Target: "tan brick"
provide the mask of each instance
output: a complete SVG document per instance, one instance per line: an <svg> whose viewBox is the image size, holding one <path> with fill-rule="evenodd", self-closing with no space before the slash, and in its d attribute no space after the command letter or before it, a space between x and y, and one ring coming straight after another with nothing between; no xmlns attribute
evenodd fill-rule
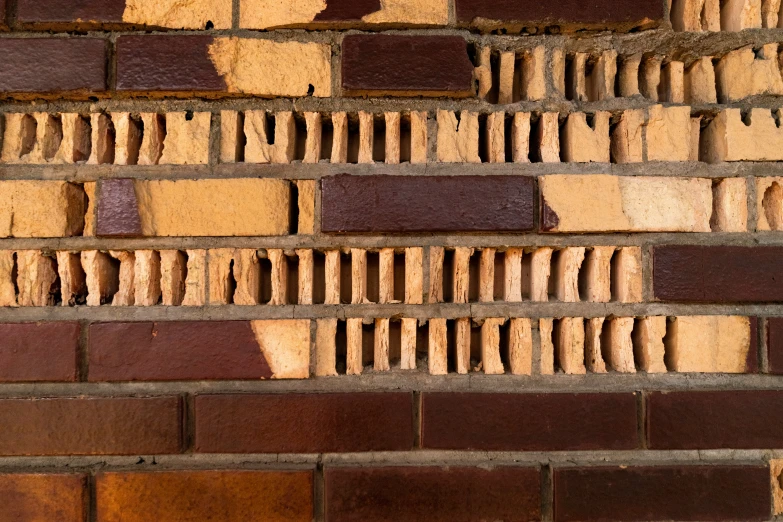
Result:
<svg viewBox="0 0 783 522"><path fill-rule="evenodd" d="M707 56L699 59L689 66L685 72L685 103L692 104L717 103L717 97L715 68L712 62L712 57Z"/></svg>
<svg viewBox="0 0 783 522"><path fill-rule="evenodd" d="M471 370L471 318L459 318L454 321L455 335L456 370L458 374L467 375Z"/></svg>
<svg viewBox="0 0 783 522"><path fill-rule="evenodd" d="M633 334L633 341L639 367L643 371L650 373L666 373L664 338L666 334L666 317L645 317L638 321Z"/></svg>
<svg viewBox="0 0 783 522"><path fill-rule="evenodd" d="M517 112L513 115L511 144L512 148L512 161L515 163L530 163L530 142L531 126L530 113Z"/></svg>
<svg viewBox="0 0 783 522"><path fill-rule="evenodd" d="M615 98L615 83L617 72L617 52L614 50L603 51L594 64L591 72L586 79L586 87L589 100L594 101L600 101Z"/></svg>
<svg viewBox="0 0 783 522"><path fill-rule="evenodd" d="M586 67L588 55L583 52L578 52L573 54L570 68L567 72L570 91L570 96L573 101L589 101L586 82Z"/></svg>
<svg viewBox="0 0 783 522"><path fill-rule="evenodd" d="M90 118L92 131L91 138L91 154L86 164L111 164L114 160L115 145L113 132L111 130L111 120L108 115L101 113L91 113Z"/></svg>
<svg viewBox="0 0 783 522"><path fill-rule="evenodd" d="M510 322L508 333L509 359L509 366L510 370L513 375L532 375L532 354L533 350L532 329L531 320L527 318L512 318Z"/></svg>
<svg viewBox="0 0 783 522"><path fill-rule="evenodd" d="M428 303L436 303L443 302L443 269L445 252L443 247L430 247L429 254L430 259Z"/></svg>
<svg viewBox="0 0 783 522"><path fill-rule="evenodd" d="M561 149L563 161L584 163L591 162L597 162L610 163L610 139L609 134L610 112L599 111L592 116L592 125L587 123L587 115L583 113L570 113L561 133Z"/></svg>
<svg viewBox="0 0 783 522"><path fill-rule="evenodd" d="M390 320L387 318L375 319L374 340L374 371L390 371L390 356L389 352L390 348L389 326Z"/></svg>
<svg viewBox="0 0 783 522"><path fill-rule="evenodd" d="M586 374L585 359L585 331L583 318L563 318L559 320L555 334L557 354L560 366L564 373L572 375Z"/></svg>
<svg viewBox="0 0 783 522"><path fill-rule="evenodd" d="M480 163L479 150L479 130L478 113L466 111L461 112L459 122L453 112L439 110L437 114L438 131L437 144L437 157L439 162L450 163Z"/></svg>
<svg viewBox="0 0 783 522"><path fill-rule="evenodd" d="M642 53L635 53L637 54L627 55L621 58L619 69L619 95L622 97L630 97L640 95L639 74L642 58Z"/></svg>
<svg viewBox="0 0 783 522"><path fill-rule="evenodd" d="M612 134L611 143L611 153L612 157L616 163L638 163L644 161L643 128L645 124L645 119L644 110L639 109L637 110L628 110L624 111Z"/></svg>
<svg viewBox="0 0 783 522"><path fill-rule="evenodd" d="M684 69L684 63L677 61L670 61L662 67L661 76L661 101L672 103L683 103L685 98Z"/></svg>
<svg viewBox="0 0 783 522"><path fill-rule="evenodd" d="M504 281L503 300L507 302L522 302L522 270L523 250L520 248L510 248L505 252L504 261Z"/></svg>
<svg viewBox="0 0 783 522"><path fill-rule="evenodd" d="M773 498L773 512L775 515L779 515L783 514L783 460L770 460L771 483Z"/></svg>
<svg viewBox="0 0 783 522"><path fill-rule="evenodd" d="M446 319L436 318L438 319L430 319L429 324L429 373L432 375L445 375L448 373L447 356L448 356Z"/></svg>
<svg viewBox="0 0 783 522"><path fill-rule="evenodd" d="M647 156L647 161L689 161L692 148L691 120L690 107L664 107L657 104L649 109L646 134Z"/></svg>
<svg viewBox="0 0 783 522"><path fill-rule="evenodd" d="M601 339L606 318L590 318L585 321L585 360L586 370L592 373L607 373L607 369L606 364L603 358Z"/></svg>
<svg viewBox="0 0 783 522"><path fill-rule="evenodd" d="M454 250L453 267L454 265L453 276L453 302L463 304L469 302L470 270L470 260L474 252L474 249L463 247L458 247Z"/></svg>
<svg viewBox="0 0 783 522"><path fill-rule="evenodd" d="M490 318L486 319L481 329L481 357L483 370L485 374L498 375L503 375L505 371L500 353L500 328L507 320L501 319Z"/></svg>
<svg viewBox="0 0 783 522"><path fill-rule="evenodd" d="M269 305L276 306L281 306L289 304L288 293L288 260L283 250L279 249L271 249L266 252L272 265L271 282L271 296Z"/></svg>
<svg viewBox="0 0 783 522"><path fill-rule="evenodd" d="M110 255L120 263L119 272L119 287L112 300L112 306L133 306L135 303L135 255L133 252L121 251L109 251Z"/></svg>
<svg viewBox="0 0 783 522"><path fill-rule="evenodd" d="M187 250L188 259L187 268L187 277L185 283L185 295L182 304L184 306L202 306L206 304L206 250Z"/></svg>
<svg viewBox="0 0 783 522"><path fill-rule="evenodd" d="M418 320L411 318L403 318L401 321L401 370L416 370L416 347Z"/></svg>
<svg viewBox="0 0 783 522"><path fill-rule="evenodd" d="M314 302L313 298L314 288L314 251L310 249L296 249L295 253L298 259L298 304L303 305L312 305Z"/></svg>
<svg viewBox="0 0 783 522"><path fill-rule="evenodd" d="M14 272L14 252L9 250L4 250L0 252L0 307L13 307L17 306L16 283L13 278Z"/></svg>
<svg viewBox="0 0 783 522"><path fill-rule="evenodd" d="M505 163L506 159L506 154L505 147L506 143L505 134L505 113L501 112L488 114L487 119L486 132L484 137L485 143L485 147L488 153L490 163Z"/></svg>
<svg viewBox="0 0 783 522"><path fill-rule="evenodd" d="M494 302L495 278L495 259L497 251L493 248L486 248L481 251L480 259L479 278L479 302L489 303Z"/></svg>
<svg viewBox="0 0 783 522"><path fill-rule="evenodd" d="M87 306L99 306L109 301L110 297L114 295L118 290L119 276L118 269L111 263L110 256L105 253L97 251L82 251L81 255L82 267L86 276L86 285L88 290L88 294L86 302Z"/></svg>
<svg viewBox="0 0 783 522"><path fill-rule="evenodd" d="M411 111L410 117L411 121L411 158L410 162L413 164L423 164L427 163L428 155L428 113L424 111Z"/></svg>
<svg viewBox="0 0 783 522"><path fill-rule="evenodd" d="M419 247L414 247L405 249L405 304L423 304L423 249Z"/></svg>
<svg viewBox="0 0 783 522"><path fill-rule="evenodd" d="M165 138L165 116L155 113L141 113L141 117L144 127L144 134L139 152L138 165L154 165L158 164L163 152L163 145Z"/></svg>
<svg viewBox="0 0 783 522"><path fill-rule="evenodd" d="M269 164L288 164L294 159L296 143L296 127L292 112L278 112L271 116L275 119L274 135L270 136L271 130L267 128L267 112L260 110L245 111L244 118L244 133L246 141L244 162L248 163Z"/></svg>
<svg viewBox="0 0 783 522"><path fill-rule="evenodd" d="M57 251L57 258L58 272L60 279L61 295L62 299L61 306L73 306L77 304L77 298L86 295L87 291L85 274L82 268L81 261L79 253L64 251ZM6 269L5 265L7 259L2 252L0 255L0 306L12 306L16 305L16 301L7 304L6 299L3 295L8 295L5 281L11 280L5 278L4 274ZM11 296L13 296L13 288L11 288Z"/></svg>
<svg viewBox="0 0 783 522"><path fill-rule="evenodd" d="M663 57L655 55L653 56L647 56L643 58L640 67L639 86L641 94L646 98L652 101L659 101L659 90L661 78L661 69Z"/></svg>
<svg viewBox="0 0 783 522"><path fill-rule="evenodd" d="M555 270L555 278L556 286L555 291L558 301L565 302L580 302L579 287L579 276L585 256L586 251L586 247L573 247L560 250L558 254Z"/></svg>
<svg viewBox="0 0 783 522"><path fill-rule="evenodd" d="M526 52L522 55L522 74L521 89L522 99L526 101L539 101L546 98L546 70L547 64L545 47L539 46L530 51Z"/></svg>
<svg viewBox="0 0 783 522"><path fill-rule="evenodd" d="M718 98L721 103L727 103L756 95L778 95L783 94L783 80L778 62L778 43L764 45L762 51L756 54L752 47L732 51L722 57L715 68Z"/></svg>
<svg viewBox="0 0 783 522"><path fill-rule="evenodd" d="M714 211L713 231L720 232L747 232L748 225L747 186L745 178L730 178L718 181L714 188Z"/></svg>
<svg viewBox="0 0 783 522"><path fill-rule="evenodd" d="M135 253L135 275L136 279L135 290L135 302L137 306L152 306L157 305L162 295L161 286L161 257L160 253L152 250L137 250ZM184 280L183 282L183 292L184 290Z"/></svg>
<svg viewBox="0 0 783 522"><path fill-rule="evenodd" d="M641 251L641 247L621 247L616 253L613 261L614 265L612 275L612 283L616 296L616 300L621 303L639 303L643 301L642 255Z"/></svg>
<svg viewBox="0 0 783 522"><path fill-rule="evenodd" d="M632 334L634 326L634 318L613 318L608 320L608 347L606 363L608 367L617 372L624 373L636 373L635 367ZM606 324L603 328L607 328Z"/></svg>
<svg viewBox="0 0 783 522"><path fill-rule="evenodd" d="M262 353L269 365L275 379L304 379L309 377L310 365L310 320L269 320L265 321L251 321L251 326Z"/></svg>
<svg viewBox="0 0 783 522"><path fill-rule="evenodd" d="M298 208L299 212L298 219L298 234L305 235L311 235L315 233L315 204L316 180L296 180L296 184L298 191Z"/></svg>
<svg viewBox="0 0 783 522"><path fill-rule="evenodd" d="M141 146L142 136L141 128L128 112L112 112L111 117L115 132L115 150L114 165L129 165L136 164L138 160L138 152Z"/></svg>
<svg viewBox="0 0 783 522"><path fill-rule="evenodd" d="M185 1L177 0L125 0L125 9L123 13L122 21L129 24L178 29L204 29L208 22L212 22L215 29L230 29L232 21L232 0L189 0Z"/></svg>
<svg viewBox="0 0 783 522"><path fill-rule="evenodd" d="M401 117L399 112L384 112L385 130L385 154L384 161L386 164L397 165L400 163L401 155Z"/></svg>
<svg viewBox="0 0 783 522"><path fill-rule="evenodd" d="M775 116L769 109L753 108L744 121L740 109L730 108L722 111L716 116L702 134L702 141L700 154L702 160L712 163L724 161L728 162L741 161L783 161L783 128L778 128L776 121L780 116L780 110L776 111Z"/></svg>
<svg viewBox="0 0 783 522"><path fill-rule="evenodd" d="M332 149L330 159L330 163L347 163L348 159L348 122L347 113L343 112L332 112L333 138Z"/></svg>
<svg viewBox="0 0 783 522"><path fill-rule="evenodd" d="M351 304L365 304L369 303L367 296L367 285L368 281L367 264L367 251L363 249L351 249Z"/></svg>
<svg viewBox="0 0 783 522"><path fill-rule="evenodd" d="M726 0L721 7L721 26L723 31L739 31L750 28L759 28L762 26L761 17L761 6L762 0Z"/></svg>
<svg viewBox="0 0 783 522"><path fill-rule="evenodd" d="M340 274L340 260L341 254L339 250L329 250L325 252L325 304L330 305L336 305L340 304L341 279Z"/></svg>
<svg viewBox="0 0 783 522"><path fill-rule="evenodd" d="M211 122L211 113L201 112L192 114L192 119L188 120L188 114L184 112L175 112L166 114L166 135L164 140L162 154L159 160L159 164L176 164L180 165L191 164L207 164L209 160L209 138Z"/></svg>
<svg viewBox="0 0 783 522"><path fill-rule="evenodd" d="M364 111L359 111L359 140L358 163L363 164L370 164L374 163L373 157L374 139L374 114Z"/></svg>
<svg viewBox="0 0 783 522"><path fill-rule="evenodd" d="M538 156L541 162L548 163L560 163L560 157L559 118L559 113L542 113L538 123L536 140L538 149Z"/></svg>
<svg viewBox="0 0 783 522"><path fill-rule="evenodd" d="M81 186L61 181L41 181L7 180L0 182L0 237L28 238L33 237L67 237L81 235L85 225L85 195Z"/></svg>
<svg viewBox="0 0 783 522"><path fill-rule="evenodd" d="M346 375L360 375L363 371L363 348L362 319L358 318L348 318L346 322L347 354L346 363Z"/></svg>
<svg viewBox="0 0 783 522"><path fill-rule="evenodd" d="M233 253L232 257L233 265L233 279L235 282L235 287L233 297L233 304L243 306L252 306L260 304L261 274L259 260L256 250L252 249L236 249Z"/></svg>
<svg viewBox="0 0 783 522"><path fill-rule="evenodd" d="M18 302L19 306L34 307L50 306L54 305L55 296L53 286L57 280L58 274L55 268L55 262L53 258L42 255L40 251L34 250L26 250L16 252L17 264L17 272Z"/></svg>
<svg viewBox="0 0 783 522"><path fill-rule="evenodd" d="M725 316L691 316L689 317L676 317L669 326L669 332L665 340L666 352L666 365L670 371L681 372L715 373L745 373L751 343L750 334L751 334L750 321L747 317Z"/></svg>
<svg viewBox="0 0 783 522"><path fill-rule="evenodd" d="M305 115L307 138L305 144L305 154L303 159L303 163L317 163L321 160L323 142L322 138L323 124L323 118L320 113L306 112Z"/></svg>
<svg viewBox="0 0 783 522"><path fill-rule="evenodd" d="M757 219L756 230L761 231L778 231L783 230L783 178L779 177L771 177L767 178L755 178L757 198Z"/></svg>
<svg viewBox="0 0 783 522"><path fill-rule="evenodd" d="M325 318L316 320L317 327L316 332L316 364L315 375L320 377L323 376L337 376L336 365L336 342L337 318Z"/></svg>
<svg viewBox="0 0 783 522"><path fill-rule="evenodd" d="M611 265L612 257L616 251L615 247L599 247L592 248L587 254L584 265L586 300L588 302L598 302L605 303L610 302L612 297L611 292L612 285L611 276Z"/></svg>
<svg viewBox="0 0 783 522"><path fill-rule="evenodd" d="M781 10L781 0L762 0L762 26L765 28L777 28L780 26L781 16L780 18Z"/></svg>
<svg viewBox="0 0 783 522"><path fill-rule="evenodd" d="M672 5L671 16L673 28L677 31L699 32L704 31L720 31L720 4L719 0L673 0Z"/></svg>
<svg viewBox="0 0 783 522"><path fill-rule="evenodd" d="M553 253L553 249L548 247L535 249L531 256L531 280L530 289L532 302L547 302L548 298L549 282L551 270L551 260Z"/></svg>
<svg viewBox="0 0 783 522"><path fill-rule="evenodd" d="M554 323L552 318L541 318L539 321L540 343L540 373L543 375L554 375L554 356L553 331Z"/></svg>
<svg viewBox="0 0 783 522"><path fill-rule="evenodd" d="M162 297L162 301L165 306L177 306L181 305L186 291L187 263L184 253L176 250L164 250L160 252L160 292Z"/></svg>

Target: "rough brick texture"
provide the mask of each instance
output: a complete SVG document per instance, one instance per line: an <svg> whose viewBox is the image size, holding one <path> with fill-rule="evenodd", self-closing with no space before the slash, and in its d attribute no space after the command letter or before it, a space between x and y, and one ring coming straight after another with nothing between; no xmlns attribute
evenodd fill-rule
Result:
<svg viewBox="0 0 783 522"><path fill-rule="evenodd" d="M80 331L80 324L72 322L0 324L0 382L71 381L77 380L78 370L78 356Z"/></svg>
<svg viewBox="0 0 783 522"><path fill-rule="evenodd" d="M87 476L79 474L0 474L0 501L3 505L3 519L10 521L42 521L55 520L65 522L83 522L88 511Z"/></svg>

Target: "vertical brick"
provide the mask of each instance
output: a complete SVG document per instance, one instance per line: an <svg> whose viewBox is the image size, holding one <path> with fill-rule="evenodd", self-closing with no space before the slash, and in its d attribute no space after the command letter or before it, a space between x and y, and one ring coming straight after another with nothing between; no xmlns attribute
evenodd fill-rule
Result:
<svg viewBox="0 0 783 522"><path fill-rule="evenodd" d="M76 381L78 370L77 362L79 346L80 328L79 323L53 322L39 323L0 324L0 381L7 382L58 381Z"/></svg>
<svg viewBox="0 0 783 522"><path fill-rule="evenodd" d="M767 344L769 367L769 372L778 375L783 374L783 318L769 318L767 321Z"/></svg>
<svg viewBox="0 0 783 522"><path fill-rule="evenodd" d="M79 474L0 474L0 501L3 505L1 518L5 521L36 522L52 521L63 522L82 522L86 519L87 507L87 476Z"/></svg>

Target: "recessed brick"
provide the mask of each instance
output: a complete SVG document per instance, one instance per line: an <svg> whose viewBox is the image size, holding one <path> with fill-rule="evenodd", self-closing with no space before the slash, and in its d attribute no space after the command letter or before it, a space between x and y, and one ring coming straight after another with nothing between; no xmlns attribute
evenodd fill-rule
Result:
<svg viewBox="0 0 783 522"><path fill-rule="evenodd" d="M0 455L117 455L178 453L181 449L181 403L179 397L160 397L156 398L88 398L12 399L0 400L0 425L5 426L0 432Z"/></svg>
<svg viewBox="0 0 783 522"><path fill-rule="evenodd" d="M80 327L77 322L47 322L39 323L0 324L0 381L7 382L64 381L76 382L78 370L77 365L79 345Z"/></svg>
<svg viewBox="0 0 783 522"><path fill-rule="evenodd" d="M430 449L511 451L610 450L633 449L638 447L636 398L633 394L524 394L424 393L422 400L422 447Z"/></svg>
<svg viewBox="0 0 783 522"><path fill-rule="evenodd" d="M534 225L534 181L528 177L504 176L440 176L424 177L339 175L322 179L322 231L332 233L372 233L451 232L476 232L480 231L519 232L532 230Z"/></svg>
<svg viewBox="0 0 783 522"><path fill-rule="evenodd" d="M277 321L224 321L100 323L90 325L89 381L184 380L299 378L308 377L310 358L310 320L281 320Z"/></svg>
<svg viewBox="0 0 783 522"><path fill-rule="evenodd" d="M658 246L653 249L653 288L655 298L664 301L697 302L783 302L783 288L777 281L783 268L783 247L683 246Z"/></svg>
<svg viewBox="0 0 783 522"><path fill-rule="evenodd" d="M620 31L635 28L646 28L659 24L664 18L663 3L657 0L641 0L630 2L623 0L596 0L589 2L578 0L565 0L557 2L542 2L538 0L456 0L457 18L460 24L469 24L486 29L505 27L562 26L573 29L584 28L609 28Z"/></svg>
<svg viewBox="0 0 783 522"><path fill-rule="evenodd" d="M452 36L348 35L342 41L342 88L351 94L396 95L404 96L417 95L466 95L472 94L474 66L469 59L466 42L462 37Z"/></svg>
<svg viewBox="0 0 783 522"><path fill-rule="evenodd" d="M540 520L541 487L539 470L534 468L498 467L487 469L460 467L386 467L382 468L327 468L325 472L326 521L369 521L410 522L423 520L447 522L477 520L529 521Z"/></svg>
<svg viewBox="0 0 783 522"><path fill-rule="evenodd" d="M196 451L207 453L307 453L385 451L410 450L413 446L414 438L412 403L412 395L408 393L347 393L343 394L231 395L198 395L195 401Z"/></svg>
<svg viewBox="0 0 783 522"><path fill-rule="evenodd" d="M652 393L647 398L646 418L649 445L650 449L758 449L783 447L783 391L733 391Z"/></svg>
<svg viewBox="0 0 783 522"><path fill-rule="evenodd" d="M561 522L596 520L641 521L668 520L691 521L768 520L770 516L770 502L769 469L764 466L732 466L711 465L707 466L666 466L598 467L554 469L554 521Z"/></svg>
<svg viewBox="0 0 783 522"><path fill-rule="evenodd" d="M133 179L106 179L98 182L96 232L96 236L111 237L131 237L140 236L142 232L137 200Z"/></svg>
<svg viewBox="0 0 783 522"><path fill-rule="evenodd" d="M769 367L769 372L778 375L783 374L783 318L769 318L767 322L767 344Z"/></svg>
<svg viewBox="0 0 783 522"><path fill-rule="evenodd" d="M67 37L69 38L4 38L0 40L0 86L0 93L70 93L82 95L106 90L107 43L104 39Z"/></svg>
<svg viewBox="0 0 783 522"><path fill-rule="evenodd" d="M0 519L10 522L14 521L25 522L51 521L64 522L82 522L86 519L87 503L87 476L79 474L0 474L0 503L3 507Z"/></svg>
<svg viewBox="0 0 783 522"><path fill-rule="evenodd" d="M99 473L96 478L97 522L170 522L219 520L223 522L276 521L310 521L313 517L313 475L311 471L183 471L140 473L125 473L119 472Z"/></svg>

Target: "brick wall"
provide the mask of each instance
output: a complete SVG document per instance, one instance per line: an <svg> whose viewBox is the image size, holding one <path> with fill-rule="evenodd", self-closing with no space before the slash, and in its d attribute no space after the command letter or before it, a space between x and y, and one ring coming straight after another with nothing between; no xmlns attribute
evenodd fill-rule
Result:
<svg viewBox="0 0 783 522"><path fill-rule="evenodd" d="M783 513L783 380L783 60L783 9L779 0L202 0L0 0L0 522L349 521L692 521L769 520Z"/></svg>

